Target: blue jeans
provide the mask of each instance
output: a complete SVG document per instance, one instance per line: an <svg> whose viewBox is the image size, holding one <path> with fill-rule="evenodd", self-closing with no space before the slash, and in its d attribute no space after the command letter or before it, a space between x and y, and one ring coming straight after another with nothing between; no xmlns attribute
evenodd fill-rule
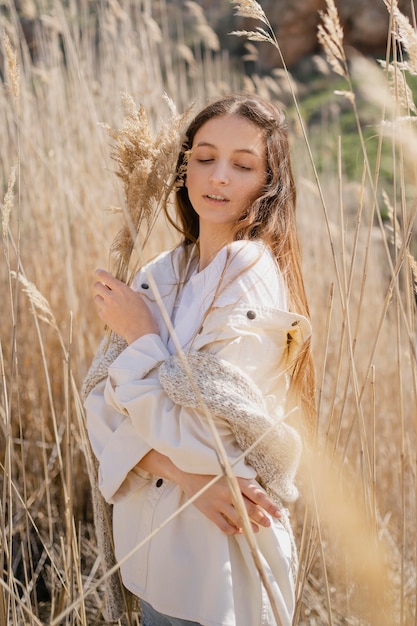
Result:
<svg viewBox="0 0 417 626"><path fill-rule="evenodd" d="M142 626L200 626L200 624L196 622L178 618L168 616L155 611L151 605L141 600L140 603L142 610Z"/></svg>

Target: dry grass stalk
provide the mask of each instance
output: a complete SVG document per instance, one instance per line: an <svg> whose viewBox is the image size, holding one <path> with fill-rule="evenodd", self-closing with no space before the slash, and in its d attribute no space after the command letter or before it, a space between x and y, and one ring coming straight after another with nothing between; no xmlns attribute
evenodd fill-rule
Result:
<svg viewBox="0 0 417 626"><path fill-rule="evenodd" d="M18 278L19 282L22 284L24 293L27 295L34 309L38 318L46 323L56 330L58 331L58 326L54 315L48 301L32 282L29 281L24 275L20 273L16 276L12 271L11 275Z"/></svg>
<svg viewBox="0 0 417 626"><path fill-rule="evenodd" d="M395 249L400 253L405 248L405 258L406 258L410 268L412 283L412 290L416 297L417 295L417 261L411 253L408 244L404 243L400 224L393 207L386 192L383 189L383 196L385 207L386 207L389 221L387 228L390 234L390 240Z"/></svg>
<svg viewBox="0 0 417 626"><path fill-rule="evenodd" d="M269 26L269 22L265 13L260 4L254 0L230 0L235 7L235 16L249 18L253 19L258 20Z"/></svg>
<svg viewBox="0 0 417 626"><path fill-rule="evenodd" d="M415 29L411 24L409 20L400 10L398 6L398 0L383 0L386 6L393 19L393 34L395 38L403 47L408 56L409 57L400 64L401 68L406 70L415 75L417 74L417 34Z"/></svg>
<svg viewBox="0 0 417 626"><path fill-rule="evenodd" d="M186 0L185 5L195 20L195 30L200 39L210 51L220 51L220 44L218 36L208 23L206 17L205 17L203 8L195 2L191 0Z"/></svg>
<svg viewBox="0 0 417 626"><path fill-rule="evenodd" d="M392 34L394 39L394 43L397 49L398 55L394 55L394 59L391 63L381 60L380 63L386 70L389 76L388 85L396 103L407 112L417 113L417 109L414 99L413 93L407 82L406 73L417 74L417 33L406 16L399 11L397 1L390 2L384 0L388 10L392 18ZM409 56L404 59L404 53Z"/></svg>
<svg viewBox="0 0 417 626"><path fill-rule="evenodd" d="M401 72L397 64L389 64L387 67L389 78L388 85L397 105L398 105L408 113L417 114L417 107L414 101L413 93L407 82L404 72ZM417 121L416 117L415 121Z"/></svg>
<svg viewBox="0 0 417 626"><path fill-rule="evenodd" d="M16 174L17 166L13 166L11 170L8 181L8 186L7 191L5 195L3 204L1 208L2 214L2 229L3 239L6 239L8 231L11 211L12 211L14 203L14 190L16 179Z"/></svg>
<svg viewBox="0 0 417 626"><path fill-rule="evenodd" d="M6 52L7 60L7 71L11 86L11 90L16 104L18 102L20 94L20 70L17 62L17 58L16 53L8 37L5 33L4 38L4 47Z"/></svg>
<svg viewBox="0 0 417 626"><path fill-rule="evenodd" d="M274 31L265 13L259 3L254 0L247 0L243 1L235 0L229 0L236 8L235 15L241 17L254 19L259 21L266 25L267 30L261 27L257 27L255 31L240 30L229 33L233 35L246 38L250 41L269 43L275 46L281 55L281 52Z"/></svg>
<svg viewBox="0 0 417 626"><path fill-rule="evenodd" d="M333 0L326 0L327 12L319 11L322 23L318 25L318 40L325 52L328 63L336 73L345 78L348 76L347 62L344 50L343 39L343 29L341 25L336 7Z"/></svg>

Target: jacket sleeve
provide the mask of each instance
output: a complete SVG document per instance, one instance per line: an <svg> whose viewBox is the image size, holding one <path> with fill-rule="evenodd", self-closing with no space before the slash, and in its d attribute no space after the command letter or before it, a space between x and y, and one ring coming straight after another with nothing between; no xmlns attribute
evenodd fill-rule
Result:
<svg viewBox="0 0 417 626"><path fill-rule="evenodd" d="M142 378L138 376L137 363L144 359L152 361L152 355L159 352L163 347L158 335L146 335L129 346L114 362L110 367L104 391L104 400L113 411L129 416L135 430L150 447L169 457L177 467L184 471L205 474L216 474L222 471L213 443L213 437L207 422L199 411L184 409L171 401L161 386L157 367ZM223 420L215 417L215 424L227 448L228 456L232 463L241 456L241 451ZM234 466L237 475L249 478L256 474L242 459Z"/></svg>
<svg viewBox="0 0 417 626"><path fill-rule="evenodd" d="M129 417L115 410L104 401L104 393L105 379L88 394L85 404L87 419L87 427L92 448L95 455L99 461L98 484L103 497L110 503L114 503L132 490L140 488L149 481L150 475L137 467L138 463L151 449L134 427Z"/></svg>
<svg viewBox="0 0 417 626"><path fill-rule="evenodd" d="M129 417L108 405L105 401L104 394L105 381L109 364L114 360L114 354L118 354L120 350L117 345L117 340L113 340L107 352L102 348L108 341L104 338L98 349L83 386L88 392L84 403L87 419L87 429L94 454L99 461L99 468L98 477L100 490L107 501L113 502L135 488L139 488L150 479L150 475L137 467L138 462L152 449L143 439L133 425ZM150 353L145 353L136 365L137 376L144 376L160 362L166 358L166 352L160 342L154 345L159 348ZM101 380L96 384L90 384L86 381Z"/></svg>

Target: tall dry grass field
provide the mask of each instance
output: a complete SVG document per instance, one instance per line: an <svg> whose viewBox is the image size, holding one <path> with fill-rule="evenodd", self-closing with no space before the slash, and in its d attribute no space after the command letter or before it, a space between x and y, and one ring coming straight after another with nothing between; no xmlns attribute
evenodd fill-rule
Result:
<svg viewBox="0 0 417 626"><path fill-rule="evenodd" d="M42 29L37 41L36 60L31 58L12 4L3 4L0 100L1 124L0 159L2 227L0 346L0 440L1 444L0 525L0 624L102 624L102 573L94 534L88 470L90 461L79 388L102 332L89 296L94 267L109 267L109 249L122 217L107 208L124 205L123 189L115 174L109 138L101 122L118 129L122 122L121 92L128 92L146 111L155 130L170 113L163 95L165 91L181 111L193 100L244 87L287 100L299 197L298 214L306 283L312 308L319 416L317 446L307 450L299 479L302 497L292 513L300 554L296 624L340 624L405 625L416 623L416 426L415 265L416 107L407 83L417 71L417 35L393 4L388 3L391 23L385 67L359 58L346 61L336 12L330 0L322 20L321 40L328 65L344 85L337 97L350 107L358 128L357 179L345 177L344 137L334 122L317 135L304 124L290 75L247 79L235 71L196 4L190 3L194 30L185 37L182 19L160 1L156 22L149 3L102 3L94 14L88 2L39 6ZM258 4L245 1L239 11L254 11L262 29L240 35L279 46ZM158 221L145 254L149 256L176 242L164 221ZM361 114L364 102L374 133L371 159ZM392 175L381 176L381 161Z"/></svg>

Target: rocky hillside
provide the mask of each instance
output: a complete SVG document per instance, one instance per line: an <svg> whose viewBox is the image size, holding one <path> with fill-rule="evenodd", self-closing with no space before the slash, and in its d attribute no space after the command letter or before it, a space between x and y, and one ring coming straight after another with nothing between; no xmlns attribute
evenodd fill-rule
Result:
<svg viewBox="0 0 417 626"><path fill-rule="evenodd" d="M295 66L304 56L317 52L317 24L319 19L318 11L325 9L325 0L260 0L261 5L269 19L279 42L288 66ZM388 13L384 0L335 0L344 29L346 45L351 46L366 54L383 55L385 51L389 24ZM242 27L243 21L237 24L237 18L233 18L233 9L227 0L202 0L198 3L204 8L211 24L222 38L226 27L232 23L233 28ZM280 65L279 59L270 46L259 45L259 64L264 70ZM417 5L417 0L398 0L399 9L411 18L411 4ZM246 26L254 26L247 22Z"/></svg>

